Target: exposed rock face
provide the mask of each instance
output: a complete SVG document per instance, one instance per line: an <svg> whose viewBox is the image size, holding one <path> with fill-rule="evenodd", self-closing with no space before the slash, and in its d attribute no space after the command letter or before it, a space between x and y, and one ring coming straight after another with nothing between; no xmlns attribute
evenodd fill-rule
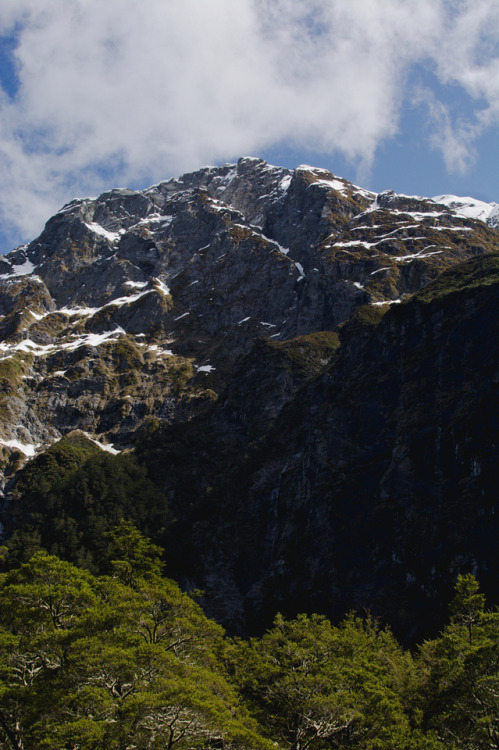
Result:
<svg viewBox="0 0 499 750"><path fill-rule="evenodd" d="M442 204L387 193L377 196L319 169L300 167L293 171L270 166L261 160L246 158L233 165L203 169L143 191L113 190L95 199L73 201L48 221L39 239L5 257L0 282L0 328L5 376L1 439L36 446L45 444L78 427L120 446L133 444L134 435L148 415L170 420L185 418L218 394L229 379L233 364L250 351L253 340L259 337L280 341L332 327L347 319L358 305L398 299L421 288L447 266L491 249L497 235L482 222L466 219Z"/></svg>
<svg viewBox="0 0 499 750"><path fill-rule="evenodd" d="M482 257L463 265L461 281L452 272L407 303L383 309L361 308L340 330L341 345L324 371L303 386L274 419L262 420L265 405L280 403L274 391L284 372L296 372L296 362L264 358L273 364L270 377L265 367L238 380L240 401L230 388L205 419L192 421L182 436L183 445L194 446L182 456L187 463L204 451L202 475L186 489L183 475L177 484L165 476L173 502L184 503L186 496L203 496L203 481L211 484L203 505L185 517L184 545L191 539L201 586L205 587L208 610L237 630L267 625L277 610L293 615L301 611L321 611L338 618L351 608L367 608L392 624L399 636L409 640L432 632L446 617L446 605L457 572L473 570L493 600L498 601L497 568L499 563L496 477L499 448L497 423L499 370L499 318L496 310L499 287L499 255ZM251 399L260 387L260 411ZM183 559L175 574L185 574L186 563ZM269 387L268 401L262 391Z"/></svg>
<svg viewBox="0 0 499 750"><path fill-rule="evenodd" d="M491 480L497 441L493 417L497 382L496 269L488 254L498 250L497 207L450 196L429 199L366 191L321 169L303 166L292 171L246 157L235 164L202 169L142 191L112 190L96 199L74 200L48 221L40 237L0 261L0 442L6 474L15 472L20 451L27 457L75 429L115 449L132 448L145 425L157 421L156 449L140 449L166 490L196 564L172 553L172 572L205 588L212 612L236 628L262 622L276 610L314 609L340 615L350 607L370 606L408 631L416 607L434 611L439 593L458 569L474 565L489 588L495 559L488 541L495 522Z"/></svg>

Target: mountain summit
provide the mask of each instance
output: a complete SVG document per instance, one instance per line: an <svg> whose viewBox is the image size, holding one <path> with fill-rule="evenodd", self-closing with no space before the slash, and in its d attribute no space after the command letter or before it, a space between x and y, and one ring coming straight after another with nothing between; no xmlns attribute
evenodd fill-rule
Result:
<svg viewBox="0 0 499 750"><path fill-rule="evenodd" d="M191 559L172 544L171 566L179 580L193 580L205 589L208 610L235 629L261 625L277 607L288 612L312 609L337 614L351 607L371 607L407 629L416 605L431 612L440 591L465 566L484 572L485 587L495 554L487 539L495 523L490 485L497 444L492 419L497 379L497 318L493 299L498 283L498 205L452 196L428 198L367 191L322 169L303 165L291 171L248 156L233 164L204 168L141 191L114 189L97 198L73 200L50 219L38 239L0 259L0 441L7 491L4 513L9 516L14 502L11 490L21 463L77 429L106 450L117 453L140 444L140 456L168 498Z"/></svg>
<svg viewBox="0 0 499 750"><path fill-rule="evenodd" d="M498 236L474 216L488 218L482 205L478 211L469 201L442 195L440 202L388 192L376 195L320 169L302 166L292 171L252 158L242 158L235 164L205 168L142 191L112 190L95 199L73 200L48 221L42 234L28 245L14 251L0 261L0 347L3 390L0 438L4 446L19 449L29 456L73 429L84 430L102 443L120 448L133 446L134 435L148 415L169 421L188 418L205 401L215 398L228 383L234 365L260 337L277 342L318 331L329 330L348 319L358 306L394 304L420 289L446 268L493 248Z"/></svg>

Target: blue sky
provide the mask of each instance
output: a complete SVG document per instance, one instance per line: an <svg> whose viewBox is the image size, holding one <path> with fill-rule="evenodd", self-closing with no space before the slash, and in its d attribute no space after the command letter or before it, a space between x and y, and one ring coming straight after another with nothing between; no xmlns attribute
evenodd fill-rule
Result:
<svg viewBox="0 0 499 750"><path fill-rule="evenodd" d="M204 165L234 161L241 155L261 156L271 163L291 167L306 163L326 168L367 188L431 196L451 193L499 203L499 4L498 0L328 0L108 0L2 0L0 16L0 253L36 237L49 217L67 201L118 186L141 188Z"/></svg>

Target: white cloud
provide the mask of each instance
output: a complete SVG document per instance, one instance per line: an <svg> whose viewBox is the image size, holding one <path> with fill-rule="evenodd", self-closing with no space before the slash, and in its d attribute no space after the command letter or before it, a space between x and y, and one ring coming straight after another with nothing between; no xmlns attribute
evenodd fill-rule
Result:
<svg viewBox="0 0 499 750"><path fill-rule="evenodd" d="M496 121L499 110L499 64L496 46L499 36L499 8L496 0L334 0L172 0L28 0L4 0L0 9L0 32L17 34L16 62L20 88L12 100L4 93L0 99L0 217L27 238L36 234L50 214L74 195L94 194L115 184L152 183L206 163L258 152L283 140L327 153L339 151L368 170L379 146L397 132L401 108L409 93L404 88L412 65L423 63L431 67L442 82L460 86L477 99L476 123L458 128L435 101L433 143L444 152L448 166L466 167L468 156L457 147Z"/></svg>

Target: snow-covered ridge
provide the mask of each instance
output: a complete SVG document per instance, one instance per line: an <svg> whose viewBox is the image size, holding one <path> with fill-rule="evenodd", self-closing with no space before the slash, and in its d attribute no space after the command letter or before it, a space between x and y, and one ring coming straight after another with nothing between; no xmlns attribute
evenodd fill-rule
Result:
<svg viewBox="0 0 499 750"><path fill-rule="evenodd" d="M446 205L456 214L472 219L480 220L494 226L499 224L499 203L489 203L470 197L462 197L450 195L443 195L435 196L431 199L436 203Z"/></svg>

